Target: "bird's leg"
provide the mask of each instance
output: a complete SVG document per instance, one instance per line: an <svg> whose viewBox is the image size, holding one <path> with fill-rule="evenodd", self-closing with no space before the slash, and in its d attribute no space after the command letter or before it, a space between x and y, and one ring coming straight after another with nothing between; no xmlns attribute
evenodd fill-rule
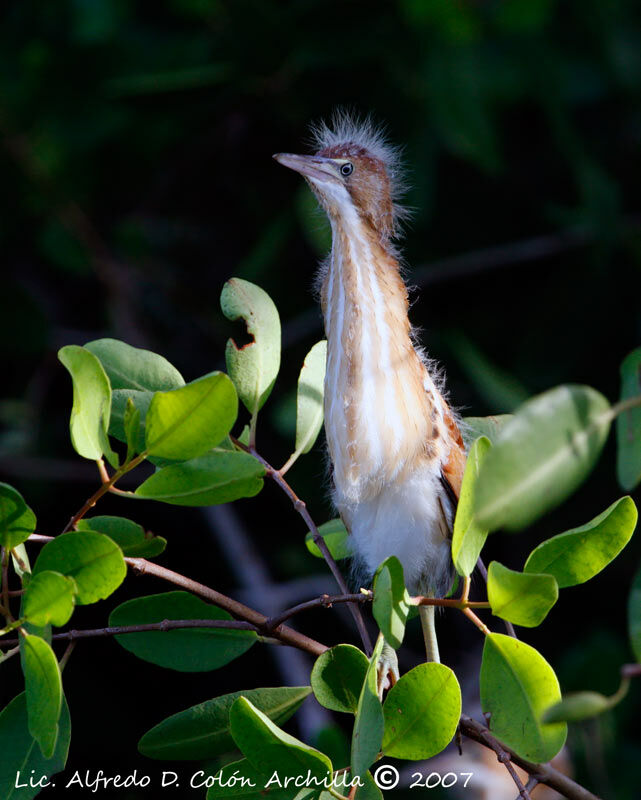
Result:
<svg viewBox="0 0 641 800"><path fill-rule="evenodd" d="M440 663L439 649L435 629L435 605L420 605L419 612L423 634L425 645L426 657L426 661Z"/></svg>
<svg viewBox="0 0 641 800"><path fill-rule="evenodd" d="M395 650L385 641L379 658L377 668L377 682L379 699L381 700L385 691L389 689L398 682L400 676L397 656Z"/></svg>

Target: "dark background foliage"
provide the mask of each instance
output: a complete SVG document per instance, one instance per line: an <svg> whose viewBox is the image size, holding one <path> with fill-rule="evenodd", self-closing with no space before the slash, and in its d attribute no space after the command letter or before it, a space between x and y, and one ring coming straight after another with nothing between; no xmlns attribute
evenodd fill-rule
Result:
<svg viewBox="0 0 641 800"><path fill-rule="evenodd" d="M404 243L408 280L419 287L411 315L430 354L446 367L452 402L469 415L508 412L524 398L561 382L589 383L615 401L619 391L618 364L640 342L641 322L640 162L641 12L634 0L477 0L400 0L384 3L326 0L164 0L151 4L122 0L3 3L0 30L0 246L5 267L0 298L0 352L2 359L0 470L2 479L17 486L37 512L41 533L56 533L95 486L94 468L73 455L66 430L72 387L55 354L59 346L109 335L166 355L189 380L221 366L226 338L244 333L223 319L217 301L223 282L233 274L256 282L271 292L284 322L283 369L276 389L260 418L259 449L278 465L293 448L292 392L305 351L323 334L311 289L316 262L326 249L327 229L300 180L271 162L272 152L303 148L310 124L344 105L386 124L391 140L403 145L411 187L406 199L414 212ZM81 642L64 673L74 728L67 779L75 769L157 774L158 766L136 754L138 736L168 714L232 689L299 681L297 657L284 649L277 661L255 650L217 673L185 677L138 661L109 639ZM162 562L262 608L286 605L332 588L331 578L305 551L301 523L272 485L261 496L214 515L107 498L101 512L128 515L170 540ZM567 590L540 630L523 633L555 665L564 688L615 691L620 663L630 659L623 609L641 546L634 541L618 561L588 585ZM635 797L638 740L638 690L616 713L571 731L570 745L577 777L609 797ZM568 503L519 536L492 536L487 554L516 569L540 539L591 519L621 494L614 480L614 447L610 444L594 476ZM468 675L472 710L479 632L448 614L439 622L444 661ZM319 523L330 517L321 444L290 473ZM299 620L304 629L326 643L355 639L347 617L331 610ZM3 705L19 690L19 666L15 659L3 668L0 692ZM105 625L108 610L104 604L79 610L74 627ZM166 587L135 577L108 604ZM308 737L328 723L309 710L300 724ZM255 583L267 575L286 586L287 598ZM420 656L417 627L409 639L406 667ZM49 797L82 793L50 788Z"/></svg>

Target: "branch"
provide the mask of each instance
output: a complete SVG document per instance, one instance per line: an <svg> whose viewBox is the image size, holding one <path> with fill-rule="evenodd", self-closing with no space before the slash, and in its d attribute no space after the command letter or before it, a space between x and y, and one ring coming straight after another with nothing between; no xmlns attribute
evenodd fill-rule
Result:
<svg viewBox="0 0 641 800"><path fill-rule="evenodd" d="M337 603L358 603L371 602L373 598L371 592L366 593L360 593L337 595L332 595L324 594L315 599L303 602L284 611L280 614L272 618L267 620L265 628L269 631L293 616L304 611L319 607L330 608Z"/></svg>
<svg viewBox="0 0 641 800"><path fill-rule="evenodd" d="M253 448L248 448L232 436L230 437L236 446L255 457L264 467L267 475L277 484L288 497L296 510L304 520L308 528L312 533L314 541L323 555L343 595L350 594L347 585L337 565L317 527L308 512L305 502L300 499L280 473L273 467ZM363 619L359 606L353 602L348 605L354 619L366 653L370 655L372 651L372 644Z"/></svg>
<svg viewBox="0 0 641 800"><path fill-rule="evenodd" d="M539 783L543 783L559 792L569 800L599 800L601 799L549 764L536 764L523 759L506 746L493 737L488 728L467 715L462 714L460 720L460 728L465 735L496 752L498 757L499 750L506 754L509 760L523 769Z"/></svg>

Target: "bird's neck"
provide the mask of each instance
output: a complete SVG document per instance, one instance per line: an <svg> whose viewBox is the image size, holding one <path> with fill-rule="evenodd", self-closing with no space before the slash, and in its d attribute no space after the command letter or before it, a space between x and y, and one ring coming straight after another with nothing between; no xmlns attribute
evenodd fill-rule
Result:
<svg viewBox="0 0 641 800"><path fill-rule="evenodd" d="M322 288L322 302L328 346L328 355L325 392L325 425L337 489L357 499L365 493L380 491L381 485L394 480L406 468L413 468L417 459L434 457L439 423L443 421L442 400L425 366L413 346L409 319L407 290L401 277L397 260L371 228L354 212L332 221L333 243L329 266Z"/></svg>

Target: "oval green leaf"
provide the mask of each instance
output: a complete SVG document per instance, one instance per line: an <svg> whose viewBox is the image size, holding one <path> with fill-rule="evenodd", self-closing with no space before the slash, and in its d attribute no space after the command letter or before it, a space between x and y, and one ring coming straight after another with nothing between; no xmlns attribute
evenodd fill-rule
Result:
<svg viewBox="0 0 641 800"><path fill-rule="evenodd" d="M57 626L65 625L72 615L74 608L77 588L74 580L57 572L47 570L40 572L32 577L27 586L23 599L22 615L31 623L37 626L43 626L50 624Z"/></svg>
<svg viewBox="0 0 641 800"><path fill-rule="evenodd" d="M52 540L45 545L39 555L34 566L33 575L50 570L74 579L77 589L76 604L84 605L96 602L109 596L119 587L126 575L126 566L122 552L116 543L102 533L89 531L67 533Z"/></svg>
<svg viewBox="0 0 641 800"><path fill-rule="evenodd" d="M34 513L24 500L21 494L11 486L5 483L0 483L0 545L12 549L27 540L36 527L36 517Z"/></svg>
<svg viewBox="0 0 641 800"><path fill-rule="evenodd" d="M179 460L191 459L202 455L222 441L229 433L237 417L238 403L236 392L228 376L220 372L216 372L168 392L157 392L154 396L146 416L145 431L145 447L150 455Z"/></svg>
<svg viewBox="0 0 641 800"><path fill-rule="evenodd" d="M139 741L138 748L143 755L157 760L202 760L212 758L235 749L230 729L229 714L232 705L238 697L243 696L248 699L277 725L281 725L293 715L312 691L309 686L297 687L273 687L238 691L209 700L177 713L167 718L148 731Z"/></svg>
<svg viewBox="0 0 641 800"><path fill-rule="evenodd" d="M494 615L518 625L526 627L535 627L541 623L558 598L558 585L556 579L551 574L522 573L510 569L493 560L489 566L487 584L488 599Z"/></svg>
<svg viewBox="0 0 641 800"><path fill-rule="evenodd" d="M524 567L524 572L546 573L555 576L560 589L586 582L605 568L627 544L635 530L638 514L635 504L630 497L623 497L587 524L558 535L545 541L532 551Z"/></svg>
<svg viewBox="0 0 641 800"><path fill-rule="evenodd" d="M401 646L404 636L410 605L410 597L405 586L403 568L397 557L391 555L379 567L375 575L373 587L374 594L373 605L373 615L386 641L392 648L397 649Z"/></svg>
<svg viewBox="0 0 641 800"><path fill-rule="evenodd" d="M145 531L140 525L128 519L114 516L97 516L93 517L87 517L79 521L77 526L80 531L90 530L99 532L108 536L118 545L126 557L134 557L151 558L157 556L165 550L167 542L164 538Z"/></svg>
<svg viewBox="0 0 641 800"><path fill-rule="evenodd" d="M461 488L454 524L452 542L452 556L455 568L459 574L465 577L470 576L475 567L489 532L477 523L474 517L475 488L481 466L492 445L490 439L484 435L475 440L469 451Z"/></svg>
<svg viewBox="0 0 641 800"><path fill-rule="evenodd" d="M141 452L144 448L145 442L145 420L154 395L152 392L127 389L115 389L112 394L112 402L109 434L128 445L137 452ZM134 405L137 413L132 415L126 420L127 412L130 402Z"/></svg>
<svg viewBox="0 0 641 800"><path fill-rule="evenodd" d="M267 293L256 285L238 278L233 278L226 282L223 288L220 301L223 314L230 320L244 319L247 327L247 332L254 340L241 347L237 346L233 339L228 340L225 353L228 373L237 389L238 395L250 414L255 415L265 402L271 391L280 368L281 346L281 332L279 316L275 305Z"/></svg>
<svg viewBox="0 0 641 800"><path fill-rule="evenodd" d="M104 338L86 343L85 348L94 354L100 361L110 380L112 389L130 389L138 391L168 391L186 385L182 375L163 357L148 350L137 348L115 339Z"/></svg>
<svg viewBox="0 0 641 800"><path fill-rule="evenodd" d="M447 746L456 732L461 712L461 691L456 677L451 669L439 663L429 662L418 666L408 672L390 689L383 707L385 730L383 741L383 752L388 756L411 760L423 760L438 754Z"/></svg>
<svg viewBox="0 0 641 800"><path fill-rule="evenodd" d="M59 349L58 358L70 373L73 384L73 403L70 421L70 431L72 444L77 453L83 457L94 460L100 459L104 454L112 465L117 466L117 457L110 447L108 436L111 408L111 384L99 360L94 354L83 348L75 345L69 345Z"/></svg>
<svg viewBox="0 0 641 800"><path fill-rule="evenodd" d="M475 515L479 525L493 531L501 527L511 530L521 529L560 503L576 489L587 476L598 458L609 431L611 416L609 402L600 394L588 386L563 385L527 401L503 428L483 464L476 487Z"/></svg>
<svg viewBox="0 0 641 800"><path fill-rule="evenodd" d="M224 798L243 798L243 800L293 800L292 787L279 787L277 779L272 781L272 774L267 775L259 771L245 758L231 763L219 770L214 777L214 782L209 788L206 796L207 800L216 800Z"/></svg>
<svg viewBox="0 0 641 800"><path fill-rule="evenodd" d="M139 658L164 667L184 672L193 672L214 670L228 663L246 652L257 641L257 635L252 631L209 628L187 628L167 631L153 631L115 636L119 644ZM156 623L165 620L232 620L231 614L184 591L174 591L166 593L131 599L114 609L109 618L109 626L123 626Z"/></svg>
<svg viewBox="0 0 641 800"><path fill-rule="evenodd" d="M636 487L641 479L641 407L634 407L620 414L617 418L616 426L617 440L617 478L624 490L629 491ZM641 396L641 348L637 348L625 358L621 365L621 402L631 398Z"/></svg>
<svg viewBox="0 0 641 800"><path fill-rule="evenodd" d="M611 699L599 693L588 691L583 691L565 695L562 700L546 710L541 718L544 723L577 722L599 715L612 707Z"/></svg>
<svg viewBox="0 0 641 800"><path fill-rule="evenodd" d="M160 469L138 487L134 493L139 497L184 506L206 506L228 502L244 497L254 497L262 488L265 471L263 467L253 456L243 452L218 449L204 456Z"/></svg>
<svg viewBox="0 0 641 800"><path fill-rule="evenodd" d="M324 540L332 556L335 560L339 560L350 557L354 554L349 543L349 534L344 524L340 518L329 521L319 526L318 531ZM325 558L314 540L314 535L311 531L306 534L305 541L306 546L310 553L319 558Z"/></svg>
<svg viewBox="0 0 641 800"><path fill-rule="evenodd" d="M322 340L314 345L305 358L298 381L297 398L296 432L295 447L297 452L304 454L310 451L316 440L323 424L323 408L324 384L327 350L327 340Z"/></svg>
<svg viewBox="0 0 641 800"><path fill-rule="evenodd" d="M311 683L314 694L319 703L329 709L349 713L356 713L361 692L368 668L369 663L365 654L356 647L346 644L339 644L320 655L315 662L311 675Z"/></svg>
<svg viewBox="0 0 641 800"><path fill-rule="evenodd" d="M461 427L461 433L465 444L468 449L471 447L475 440L482 436L486 437L493 444L503 428L514 416L511 414L498 415L483 417L464 417Z"/></svg>
<svg viewBox="0 0 641 800"><path fill-rule="evenodd" d="M29 732L26 692L23 692L12 700L0 713L0 777L0 796L5 800L32 800L41 790L40 786L33 787L20 785L16 788L16 783L27 784L32 775L48 778L65 768L71 736L71 725L68 706L63 696L57 741L51 758L44 758L36 741Z"/></svg>
<svg viewBox="0 0 641 800"><path fill-rule="evenodd" d="M567 726L563 723L545 724L540 721L543 712L562 698L557 677L549 664L535 649L521 641L502 634L493 633L486 636L480 675L480 688L482 711L491 715L489 727L493 734L525 759L535 762L545 762L550 760L561 750L567 735Z"/></svg>
<svg viewBox="0 0 641 800"><path fill-rule="evenodd" d="M21 638L20 644L26 694L29 732L38 743L44 758L49 759L54 756L59 729L58 723L62 708L62 685L60 669L53 650L45 640L37 636L27 634Z"/></svg>
<svg viewBox="0 0 641 800"><path fill-rule="evenodd" d="M370 659L366 675L359 698L352 736L351 755L351 771L353 776L363 776L375 760L381 748L384 730L383 710L378 694L378 667L384 643L383 635L379 635L372 655Z"/></svg>
<svg viewBox="0 0 641 800"><path fill-rule="evenodd" d="M233 704L230 711L230 723L232 736L236 744L256 770L263 774L271 775L276 772L281 780L309 775L319 780L330 779L333 771L330 759L322 753L283 731L247 699L241 695Z"/></svg>

